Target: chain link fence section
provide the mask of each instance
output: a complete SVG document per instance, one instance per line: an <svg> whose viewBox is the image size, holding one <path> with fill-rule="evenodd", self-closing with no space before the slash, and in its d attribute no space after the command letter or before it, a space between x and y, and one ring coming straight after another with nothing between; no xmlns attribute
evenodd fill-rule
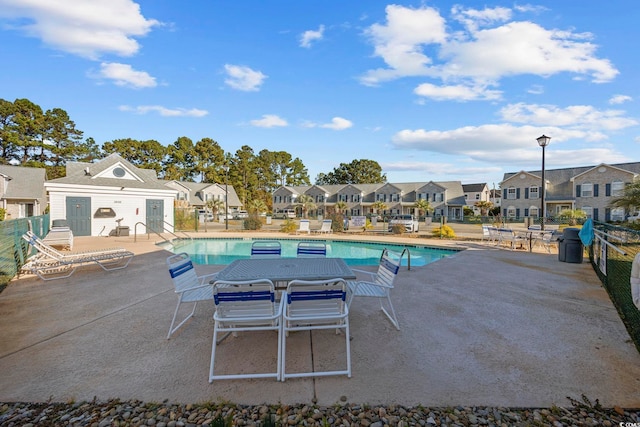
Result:
<svg viewBox="0 0 640 427"><path fill-rule="evenodd" d="M18 272L24 264L29 255L30 248L28 244L22 237L30 227L33 232L40 237L45 236L49 230L49 214L40 216L0 221L0 292Z"/></svg>
<svg viewBox="0 0 640 427"><path fill-rule="evenodd" d="M640 231L604 223L594 222L594 228L599 238L595 238L592 245L588 249L590 262L608 293L637 349L640 353L640 310L633 304L630 283L630 279L632 263L635 257L640 251Z"/></svg>

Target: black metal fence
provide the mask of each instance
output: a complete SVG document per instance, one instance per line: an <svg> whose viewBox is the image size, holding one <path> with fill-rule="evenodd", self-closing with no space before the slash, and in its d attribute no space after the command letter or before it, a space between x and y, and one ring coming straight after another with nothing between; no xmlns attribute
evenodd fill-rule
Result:
<svg viewBox="0 0 640 427"><path fill-rule="evenodd" d="M47 234L49 230L49 214L41 216L15 219L0 222L0 290L4 289L6 285L17 273L24 264L29 252L28 243L21 237L29 228L30 222L32 231L39 236L43 236Z"/></svg>
<svg viewBox="0 0 640 427"><path fill-rule="evenodd" d="M594 228L605 243L598 238L594 239L593 244L588 248L590 261L594 269L608 293L638 351L640 351L640 310L633 304L630 283L630 278L632 263L636 255L640 250L640 231L604 223L594 222Z"/></svg>

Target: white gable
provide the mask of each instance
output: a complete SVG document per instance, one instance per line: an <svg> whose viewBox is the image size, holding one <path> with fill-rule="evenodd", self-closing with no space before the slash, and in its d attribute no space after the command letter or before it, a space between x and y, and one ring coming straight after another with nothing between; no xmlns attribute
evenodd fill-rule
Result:
<svg viewBox="0 0 640 427"><path fill-rule="evenodd" d="M121 163L118 162L91 178L93 179L98 178L109 178L129 180L134 180L140 182L144 181Z"/></svg>

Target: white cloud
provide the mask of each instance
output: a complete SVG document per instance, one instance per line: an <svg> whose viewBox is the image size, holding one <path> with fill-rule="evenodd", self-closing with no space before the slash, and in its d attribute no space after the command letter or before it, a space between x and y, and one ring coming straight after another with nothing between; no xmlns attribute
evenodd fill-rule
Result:
<svg viewBox="0 0 640 427"><path fill-rule="evenodd" d="M446 22L437 10L429 7L414 9L393 5L386 7L386 23L372 25L365 31L374 46L374 55L381 58L388 67L368 70L360 79L364 85L375 85L388 80L412 76L422 76L443 81L445 88L461 82L470 87L497 85L502 78L515 75L532 74L544 77L559 73L571 73L579 77L590 77L593 82L599 83L611 81L618 73L609 60L596 57L597 46L591 43L592 36L587 33L546 29L535 23L526 21L511 21L511 10L503 8L476 10L457 6L452 9L453 19L464 23L459 29L453 28L454 21Z"/></svg>
<svg viewBox="0 0 640 427"><path fill-rule="evenodd" d="M344 130L352 127L353 123L350 120L339 117L334 117L330 123L321 124L309 121L302 122L302 126L308 128L313 128L317 127L335 130Z"/></svg>
<svg viewBox="0 0 640 427"><path fill-rule="evenodd" d="M259 71L252 70L251 68L244 66L225 64L225 69L227 73L228 77L225 81L226 84L235 89L243 91L258 91L263 83L267 76Z"/></svg>
<svg viewBox="0 0 640 427"><path fill-rule="evenodd" d="M144 36L155 26L161 25L157 20L145 18L141 13L139 5L131 0L74 0L72 4L60 1L42 0L19 1L15 0L0 0L0 16L14 20L11 25L29 36L38 38L51 47L80 56L96 60L104 53L122 56L130 56L138 52L140 45L135 38Z"/></svg>
<svg viewBox="0 0 640 427"><path fill-rule="evenodd" d="M365 84L375 85L381 81L406 76L427 75L427 66L432 63L432 58L424 53L421 48L424 45L444 43L447 37L444 20L434 8L411 9L396 5L388 5L386 9L387 21L386 25L374 24L364 32L373 42L375 49L375 55L382 58L389 68L373 70L366 73L361 80Z"/></svg>
<svg viewBox="0 0 640 427"><path fill-rule="evenodd" d="M443 100L469 101L474 100L492 100L501 99L502 91L490 90L485 87L476 86L476 87L461 85L438 86L428 83L423 83L414 89L414 93L418 95L440 101Z"/></svg>
<svg viewBox="0 0 640 427"><path fill-rule="evenodd" d="M320 127L335 130L344 130L352 127L353 126L352 122L346 119L339 117L334 117L330 123L324 124Z"/></svg>
<svg viewBox="0 0 640 427"><path fill-rule="evenodd" d="M113 81L118 86L136 88L146 88L158 86L157 85L155 78L143 71L134 70L130 65L118 63L100 63L100 70L97 75L91 77L108 79Z"/></svg>
<svg viewBox="0 0 640 427"><path fill-rule="evenodd" d="M263 118L250 121L250 124L257 127L269 128L276 127L284 127L288 126L288 122L284 119L283 119L276 115L265 114L261 117Z"/></svg>
<svg viewBox="0 0 640 427"><path fill-rule="evenodd" d="M310 30L306 31L301 35L300 40L300 46L306 48L310 48L314 41L322 40L325 27L324 25L320 25L317 31Z"/></svg>
<svg viewBox="0 0 640 427"><path fill-rule="evenodd" d="M615 105L616 104L621 104L625 102L631 101L634 99L631 97L626 95L622 95L618 94L619 95L615 95L610 99L609 100L609 104Z"/></svg>
<svg viewBox="0 0 640 427"><path fill-rule="evenodd" d="M162 106L154 105L133 107L124 105L119 107L119 111L131 112L142 115L152 112L155 112L164 117L203 117L209 114L207 110L178 108L170 109Z"/></svg>
<svg viewBox="0 0 640 427"><path fill-rule="evenodd" d="M382 162L380 165L385 172L396 171L418 172L429 175L449 175L453 173L458 176L479 175L485 175L496 174L502 171L502 167L492 166L486 166L468 167L460 168L459 164L436 162L408 161L398 161L394 162Z"/></svg>
<svg viewBox="0 0 640 427"><path fill-rule="evenodd" d="M504 120L515 123L526 123L538 126L563 126L573 128L580 128L605 131L618 130L638 125L638 121L634 119L624 116L626 112L618 110L598 110L592 106L584 105L576 105L563 108L551 105L542 105L518 103L508 105L500 110L500 114Z"/></svg>
<svg viewBox="0 0 640 427"><path fill-rule="evenodd" d="M535 162L540 158L539 147L535 139L543 133L552 136L552 145L560 145L569 140L575 140L588 142L598 142L601 146L606 137L602 132L566 129L556 127L516 126L509 124L497 124L494 125L468 126L445 131L440 131L419 129L415 130L403 130L395 134L392 138L392 145L397 148L431 152L452 155L461 155L477 161L490 162L496 164L507 164L511 162ZM558 149L553 149L554 153L558 153ZM575 164L576 158L570 160ZM593 163L593 158L588 163Z"/></svg>

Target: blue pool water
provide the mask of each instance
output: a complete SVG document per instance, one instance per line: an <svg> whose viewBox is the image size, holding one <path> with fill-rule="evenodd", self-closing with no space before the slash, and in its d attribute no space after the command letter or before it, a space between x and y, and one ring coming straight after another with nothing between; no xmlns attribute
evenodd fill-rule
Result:
<svg viewBox="0 0 640 427"><path fill-rule="evenodd" d="M327 257L343 258L347 264L353 266L378 265L382 251L385 247L392 251L401 252L406 248L410 251L411 266L422 266L454 254L459 250L451 249L436 248L414 245L399 245L383 243L330 240L320 240L325 242L327 246ZM260 239L227 238L223 239L213 238L173 240L172 244L160 244L163 248L174 253L186 252L197 264L220 265L226 265L237 259L250 258L251 245L254 240L266 240ZM302 240L290 239L277 239L282 244L282 257L296 257L297 245ZM403 258L403 265L408 264L406 254Z"/></svg>

